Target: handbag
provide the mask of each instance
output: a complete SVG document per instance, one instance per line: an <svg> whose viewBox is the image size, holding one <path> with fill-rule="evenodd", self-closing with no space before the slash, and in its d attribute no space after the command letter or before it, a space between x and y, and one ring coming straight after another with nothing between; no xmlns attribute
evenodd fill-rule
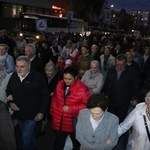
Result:
<svg viewBox="0 0 150 150"><path fill-rule="evenodd" d="M150 135L147 123L146 118L146 117L147 116L143 115L144 122L146 130L148 136L149 142L150 140Z"/></svg>

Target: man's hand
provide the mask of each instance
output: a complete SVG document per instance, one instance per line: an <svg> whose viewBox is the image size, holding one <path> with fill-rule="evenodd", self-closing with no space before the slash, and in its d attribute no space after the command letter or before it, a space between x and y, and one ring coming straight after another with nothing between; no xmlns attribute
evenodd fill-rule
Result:
<svg viewBox="0 0 150 150"><path fill-rule="evenodd" d="M6 101L12 100L13 100L13 99L12 95L9 95L6 99L8 100Z"/></svg>
<svg viewBox="0 0 150 150"><path fill-rule="evenodd" d="M14 111L20 111L20 109L16 104L12 102L12 103L9 104L10 108Z"/></svg>
<svg viewBox="0 0 150 150"><path fill-rule="evenodd" d="M39 121L42 120L44 115L42 113L38 113L34 119L35 121Z"/></svg>

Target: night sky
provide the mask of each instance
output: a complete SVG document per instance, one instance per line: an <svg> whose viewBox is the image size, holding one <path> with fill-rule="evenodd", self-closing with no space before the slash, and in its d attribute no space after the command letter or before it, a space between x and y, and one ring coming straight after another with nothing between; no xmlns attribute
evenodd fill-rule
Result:
<svg viewBox="0 0 150 150"><path fill-rule="evenodd" d="M112 5L112 4L114 5L114 9L119 10L123 8L128 12L131 12L133 10L150 10L150 0L107 0L108 4L108 6Z"/></svg>

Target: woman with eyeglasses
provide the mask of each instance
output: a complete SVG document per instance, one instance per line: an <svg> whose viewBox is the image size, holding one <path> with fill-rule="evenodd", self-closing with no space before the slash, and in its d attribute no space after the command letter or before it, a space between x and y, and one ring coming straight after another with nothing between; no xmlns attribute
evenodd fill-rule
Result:
<svg viewBox="0 0 150 150"><path fill-rule="evenodd" d="M118 138L118 132L117 132L119 120L116 116L108 112L107 113L108 103L108 98L101 94L93 94L88 100L87 104L87 108L80 111L76 128L76 139L80 142L81 146L81 150L112 150L115 146L117 144Z"/></svg>

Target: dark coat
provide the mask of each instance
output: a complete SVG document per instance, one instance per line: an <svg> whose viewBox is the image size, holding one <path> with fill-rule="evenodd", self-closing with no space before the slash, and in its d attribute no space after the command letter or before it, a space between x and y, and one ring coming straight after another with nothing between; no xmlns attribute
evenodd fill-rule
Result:
<svg viewBox="0 0 150 150"><path fill-rule="evenodd" d="M140 91L140 100L143 101L144 101L145 96L150 90L150 58L149 56L144 65L144 66L142 74L142 79Z"/></svg>
<svg viewBox="0 0 150 150"><path fill-rule="evenodd" d="M6 104L4 102L0 101L0 150L16 150L16 144L14 132L14 129L12 121L11 116L9 113L8 108Z"/></svg>
<svg viewBox="0 0 150 150"><path fill-rule="evenodd" d="M38 57L38 56L34 56L36 57L31 61L31 69L36 71L42 74L43 75L45 75L44 70L44 69L41 58Z"/></svg>
<svg viewBox="0 0 150 150"><path fill-rule="evenodd" d="M125 105L129 105L131 98L137 99L137 94L139 90L139 82L136 77L135 79L134 77L134 73L129 69L126 67L125 71L123 71L118 81L117 80L117 72L115 66L113 66L113 67L109 69L107 74L104 86L104 94L108 96L111 105L118 107Z"/></svg>
<svg viewBox="0 0 150 150"><path fill-rule="evenodd" d="M33 120L38 113L43 113L44 115L46 111L48 106L49 100L49 94L47 86L45 80L42 76L42 75L35 71L30 71L26 78L21 82L16 72L12 74L12 75L7 86L6 93L7 91L7 96L10 95L12 95L15 103L20 109L20 111L18 111L14 112L14 116L18 119L23 120Z"/></svg>

